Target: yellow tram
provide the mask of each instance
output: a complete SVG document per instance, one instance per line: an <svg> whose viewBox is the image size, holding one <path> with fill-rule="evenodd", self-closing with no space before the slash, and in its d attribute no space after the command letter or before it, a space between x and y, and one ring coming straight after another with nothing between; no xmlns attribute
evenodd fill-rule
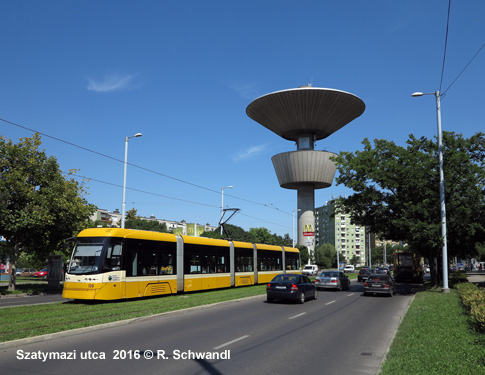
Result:
<svg viewBox="0 0 485 375"><path fill-rule="evenodd" d="M177 236L172 234L138 230L115 228L93 228L81 231L78 236L69 240L75 244L65 277L63 298L91 300L111 300L146 297L196 291L267 283L277 274L284 272L289 273L300 273L300 257L299 250L294 248L187 236Z"/></svg>

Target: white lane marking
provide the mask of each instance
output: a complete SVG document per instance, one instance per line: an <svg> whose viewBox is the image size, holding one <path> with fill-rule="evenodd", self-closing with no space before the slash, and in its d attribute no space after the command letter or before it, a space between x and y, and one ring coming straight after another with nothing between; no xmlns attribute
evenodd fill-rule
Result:
<svg viewBox="0 0 485 375"><path fill-rule="evenodd" d="M331 301L325 304L325 305L329 305L336 302L335 300L333 301Z"/></svg>
<svg viewBox="0 0 485 375"><path fill-rule="evenodd" d="M346 296L350 296L349 297L354 295L354 293L349 294Z"/></svg>
<svg viewBox="0 0 485 375"><path fill-rule="evenodd" d="M290 319L288 320L294 319L301 316L306 314L306 312L304 312L299 314L298 314L287 319Z"/></svg>
<svg viewBox="0 0 485 375"><path fill-rule="evenodd" d="M220 349L224 347L232 344L247 338L249 337L249 335L245 335L241 337L231 341L225 343L214 348L214 350L216 350Z"/></svg>

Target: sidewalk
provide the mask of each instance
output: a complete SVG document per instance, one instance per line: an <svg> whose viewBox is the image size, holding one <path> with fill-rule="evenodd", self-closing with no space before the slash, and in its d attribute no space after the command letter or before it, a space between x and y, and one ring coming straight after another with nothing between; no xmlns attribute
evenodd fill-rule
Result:
<svg viewBox="0 0 485 375"><path fill-rule="evenodd" d="M482 271L481 273L479 272L468 272L466 273L468 281L471 283L478 285L480 287L485 288L485 272Z"/></svg>

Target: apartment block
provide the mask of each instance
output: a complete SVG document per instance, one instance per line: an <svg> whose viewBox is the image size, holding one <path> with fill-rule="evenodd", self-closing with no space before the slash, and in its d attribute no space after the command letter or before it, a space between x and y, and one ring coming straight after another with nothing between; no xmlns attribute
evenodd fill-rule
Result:
<svg viewBox="0 0 485 375"><path fill-rule="evenodd" d="M330 201L323 206L315 209L316 223L316 231L315 235L317 247L323 244L332 244L340 254L339 261L345 263L349 263L352 258L356 255L357 261L355 266L360 267L366 265L366 227L352 224L350 220L350 215L337 209L334 201Z"/></svg>

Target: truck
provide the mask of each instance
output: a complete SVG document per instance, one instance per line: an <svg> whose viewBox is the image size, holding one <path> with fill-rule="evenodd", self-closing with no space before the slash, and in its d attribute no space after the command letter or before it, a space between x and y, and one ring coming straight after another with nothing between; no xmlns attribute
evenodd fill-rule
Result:
<svg viewBox="0 0 485 375"><path fill-rule="evenodd" d="M405 251L397 250L394 255L394 277L397 282L417 282L422 283L423 281L424 274L423 257L418 254L409 251Z"/></svg>

